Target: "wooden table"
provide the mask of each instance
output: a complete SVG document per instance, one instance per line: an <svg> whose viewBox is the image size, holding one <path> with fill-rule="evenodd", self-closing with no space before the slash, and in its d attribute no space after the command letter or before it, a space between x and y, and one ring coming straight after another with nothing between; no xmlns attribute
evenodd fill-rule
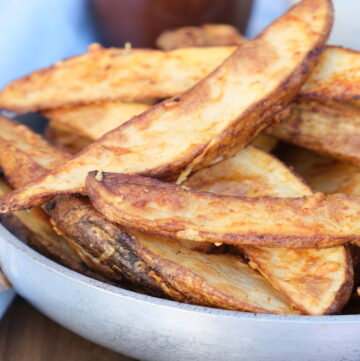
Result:
<svg viewBox="0 0 360 361"><path fill-rule="evenodd" d="M25 301L18 297L0 322L0 360L13 361L101 361L129 361L134 360L107 350L88 341L78 336L58 325L41 314Z"/></svg>

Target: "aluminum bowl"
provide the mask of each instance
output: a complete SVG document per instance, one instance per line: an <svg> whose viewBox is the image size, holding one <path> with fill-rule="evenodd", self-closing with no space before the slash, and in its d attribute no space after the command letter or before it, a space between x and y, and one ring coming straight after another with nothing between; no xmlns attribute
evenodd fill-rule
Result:
<svg viewBox="0 0 360 361"><path fill-rule="evenodd" d="M50 260L31 249L0 225L0 254L1 266L17 292L50 318L76 333L98 344L136 359L152 361L187 361L192 360L261 361L266 360L289 361L321 360L332 361L360 361L360 315L348 316L286 316L258 314L221 310L184 304L139 294L97 281L72 271Z"/></svg>

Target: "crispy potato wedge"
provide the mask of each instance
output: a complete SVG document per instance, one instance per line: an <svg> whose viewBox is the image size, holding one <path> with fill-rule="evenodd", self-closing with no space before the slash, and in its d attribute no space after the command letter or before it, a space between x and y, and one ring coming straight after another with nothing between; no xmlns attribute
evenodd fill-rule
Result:
<svg viewBox="0 0 360 361"><path fill-rule="evenodd" d="M71 105L78 105L102 101L116 100L128 102L161 99L177 95L188 89L210 73L235 51L236 47L187 48L166 52L160 50L146 49L122 49L114 48L104 49L100 45L94 44L89 47L89 52L57 63L49 68L40 70L9 84L0 94L0 109L6 109L21 113L32 111L46 110Z"/></svg>
<svg viewBox="0 0 360 361"><path fill-rule="evenodd" d="M41 209L33 209L29 211L20 211L10 214L0 216L0 222L16 236L27 243L33 248L37 250L41 253L66 266L81 273L90 275L90 271L72 249L67 244L65 240L54 232L50 223L49 218ZM2 179L0 179L0 198L9 192L13 189Z"/></svg>
<svg viewBox="0 0 360 361"><path fill-rule="evenodd" d="M43 112L43 115L50 119L50 126L55 129L66 129L67 131L75 133L85 138L93 140L97 139L108 132L121 125L131 118L145 111L150 108L150 105L139 103L127 103L117 102L113 102L97 103L80 106L64 108L59 108Z"/></svg>
<svg viewBox="0 0 360 361"><path fill-rule="evenodd" d="M308 248L325 248L343 244L348 241L360 239L360 230L357 220L360 213L360 197L340 194L325 195L321 193L295 198L260 197L256 198L227 196L187 189L183 187L136 175L100 172L89 172L86 183L87 192L94 206L111 221L140 231L180 240L204 241L214 243L220 242L228 244L273 247Z"/></svg>
<svg viewBox="0 0 360 361"><path fill-rule="evenodd" d="M165 31L156 39L156 46L159 48L167 51L182 48L212 46L219 46L238 45L244 43L246 40L238 31L235 27L225 24L205 24L201 26L187 26Z"/></svg>
<svg viewBox="0 0 360 361"><path fill-rule="evenodd" d="M250 265L259 271L299 309L304 313L315 315L332 313L340 311L350 297L353 284L353 271L350 254L344 246L325 249L310 249L298 250L286 248L245 247L240 249L250 261ZM199 171L190 178L184 185L200 190L227 195L255 197L267 195L287 197L307 195L312 194L310 190L293 172L274 157L252 147L247 147L235 156L209 168Z"/></svg>
<svg viewBox="0 0 360 361"><path fill-rule="evenodd" d="M338 159L360 165L360 157L359 153L360 145L360 134L359 130L360 120L360 108L356 108L352 106L333 101L324 103L315 101L307 101L293 104L291 114L285 121L280 124L276 124L267 129L268 133L280 139L309 149L322 154L331 156Z"/></svg>
<svg viewBox="0 0 360 361"><path fill-rule="evenodd" d="M319 63L312 73L307 83L303 86L299 96L303 98L312 98L324 100L335 100L333 99L358 103L360 92L360 52L340 47L329 46L323 54Z"/></svg>
<svg viewBox="0 0 360 361"><path fill-rule="evenodd" d="M52 218L52 222L57 233L63 235L68 243L89 267L112 280L120 281L124 278L149 293L169 297L175 300L216 307L257 312L294 314L298 313L272 286L255 271L241 261L240 257L230 256L200 255L173 241L136 234L136 237L121 230L104 219L91 205L86 199L69 196L61 196L47 203L44 208ZM19 182L18 178L10 175L24 168L23 179L28 180L36 171L28 173L26 163L37 164L24 153L10 143L11 147L7 147L7 156L3 158L1 164L7 176ZM14 213L28 216L29 212L21 211ZM174 272L183 275L178 279L173 277ZM3 151L4 142L0 142L0 151ZM11 140L15 143L21 140L15 137ZM10 121L9 125L16 127L16 123ZM185 256L187 263L178 264L182 262ZM53 234L51 227L47 224Z"/></svg>
<svg viewBox="0 0 360 361"><path fill-rule="evenodd" d="M246 145L286 107L315 65L332 23L332 8L329 0L312 1L304 0L276 21L255 39L244 44L237 50L217 69L209 76L181 96L160 103L105 135L67 163L53 170L47 175L6 197L1 201L0 209L2 213L39 205L56 194L68 192L84 192L84 182L87 172L96 169L103 169L109 172L137 173L165 179L173 179L181 173L186 174L230 156Z"/></svg>

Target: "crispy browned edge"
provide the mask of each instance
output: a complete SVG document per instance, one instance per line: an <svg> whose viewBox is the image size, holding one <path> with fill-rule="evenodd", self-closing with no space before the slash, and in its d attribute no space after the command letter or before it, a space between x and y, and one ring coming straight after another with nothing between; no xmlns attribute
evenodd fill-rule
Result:
<svg viewBox="0 0 360 361"><path fill-rule="evenodd" d="M353 259L348 245L344 245L344 250L346 254L346 276L343 283L342 287L338 290L337 295L334 299L333 303L324 311L324 314L333 314L337 313L342 310L349 300L354 286L354 274Z"/></svg>

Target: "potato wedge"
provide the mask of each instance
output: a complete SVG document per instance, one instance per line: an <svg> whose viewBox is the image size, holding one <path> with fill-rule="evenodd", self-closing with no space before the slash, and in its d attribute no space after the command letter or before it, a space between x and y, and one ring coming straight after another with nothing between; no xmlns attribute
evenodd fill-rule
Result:
<svg viewBox="0 0 360 361"><path fill-rule="evenodd" d="M175 300L216 307L257 312L294 314L298 313L272 286L255 271L241 261L240 257L228 256L202 255L172 241L161 239L154 239L144 235L133 235L126 233L104 219L91 205L86 199L69 196L59 196L43 207L52 218L52 222L58 234L63 234L67 242L90 268L117 282L125 280L150 294L169 297ZM25 180L35 174L33 170L29 173L27 163L37 164L24 153L10 143L11 147L6 147L7 155L1 159L1 164L7 176L19 182L19 178L12 174L20 169L25 169L22 173ZM173 278L174 271L182 275L179 279ZM4 142L0 140L0 153L3 153ZM16 144L22 139L13 137L12 142ZM9 126L17 127L16 123L9 121ZM186 256L187 264L179 264ZM27 215L26 211L15 212ZM225 273L228 279L223 279Z"/></svg>
<svg viewBox="0 0 360 361"><path fill-rule="evenodd" d="M308 248L325 248L343 244L352 240L360 240L360 228L357 221L360 214L360 197L340 194L326 195L319 193L298 198L261 197L255 198L226 196L205 192L194 191L183 187L136 175L100 172L89 172L86 183L88 194L96 209L112 222L144 232L180 240L204 241L214 243L220 242L228 244L273 247Z"/></svg>
<svg viewBox="0 0 360 361"><path fill-rule="evenodd" d="M332 8L329 0L312 1L304 0L276 21L255 39L244 44L229 57L222 65L206 78L181 96L160 103L105 135L67 163L53 170L47 175L4 198L0 203L0 209L2 213L39 205L56 194L68 192L84 192L84 181L88 172L95 169L103 169L109 172L137 173L165 179L173 179L181 173L199 169L231 155L246 145L286 107L316 64L332 23Z"/></svg>
<svg viewBox="0 0 360 361"><path fill-rule="evenodd" d="M282 160L294 169L297 173L301 175L313 190L317 192L328 193L343 193L360 195L360 192L358 193L350 191L350 188L354 188L358 182L356 178L359 173L360 168L349 163L347 163L315 153L306 149L287 144L285 148L280 152Z"/></svg>
<svg viewBox="0 0 360 361"><path fill-rule="evenodd" d="M186 48L168 52L150 49L123 49L113 48L105 49L94 43L85 54L59 62L48 68L33 73L9 84L0 94L0 109L11 110L20 113L31 111L47 110L65 106L86 104L96 102L113 100L129 102L161 99L177 95L188 89L210 73L235 51L237 47Z"/></svg>
<svg viewBox="0 0 360 361"><path fill-rule="evenodd" d="M150 105L138 103L106 102L97 104L97 103L80 106L64 108L59 108L43 112L43 115L50 119L50 127L57 129L66 129L67 131L75 133L83 137L93 140L97 139L108 132L121 125L131 118L145 111L150 108Z"/></svg>
<svg viewBox="0 0 360 361"><path fill-rule="evenodd" d="M238 45L244 43L246 40L238 31L235 27L225 24L205 24L201 26L187 26L165 31L156 39L156 46L159 48L167 51L182 48L212 46L219 46Z"/></svg>
<svg viewBox="0 0 360 361"><path fill-rule="evenodd" d="M50 223L49 218L41 209L33 209L29 211L19 211L11 214L3 215L0 218L1 223L17 237L29 244L33 248L39 251L39 252L64 265L83 274L92 275L92 273L85 265L77 255L67 244L65 240L54 232ZM0 179L0 198L9 192L13 189L2 179Z"/></svg>
<svg viewBox="0 0 360 361"><path fill-rule="evenodd" d="M66 108L60 108L43 112L50 120L45 136L51 143L60 149L73 154L77 153L106 133L114 129L125 122L128 118L130 112L144 110L148 105L137 103L104 102L100 104L90 104ZM262 133L254 139L253 144L258 147L267 151L271 151L276 145L278 141L277 138ZM129 109L124 111L124 106Z"/></svg>
<svg viewBox="0 0 360 361"><path fill-rule="evenodd" d="M360 120L360 109L352 106L333 101L324 103L316 101L293 103L291 115L284 121L280 124L276 124L267 129L268 133L280 139L309 149L324 155L328 155L341 160L352 163L359 166L360 162L359 147L360 149L360 134L359 130Z"/></svg>
<svg viewBox="0 0 360 361"><path fill-rule="evenodd" d="M324 52L318 65L312 73L308 81L303 87L299 96L303 98L312 98L324 100L338 100L358 103L360 92L360 52L340 47L332 46L328 46L326 51Z"/></svg>
<svg viewBox="0 0 360 361"><path fill-rule="evenodd" d="M258 270L299 309L304 313L315 315L332 313L340 311L348 300L351 294L353 283L353 269L350 255L347 249L343 246L325 249L308 249L298 250L286 248L244 247L240 248L253 267ZM266 195L288 197L312 194L310 190L293 172L274 157L253 147L247 147L235 156L209 168L199 171L190 178L184 185L200 190L227 195L255 197Z"/></svg>

